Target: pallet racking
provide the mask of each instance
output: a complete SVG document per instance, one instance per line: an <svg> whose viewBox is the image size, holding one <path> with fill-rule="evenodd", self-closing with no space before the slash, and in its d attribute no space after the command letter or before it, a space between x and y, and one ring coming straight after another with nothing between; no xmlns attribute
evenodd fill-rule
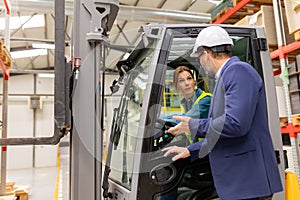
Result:
<svg viewBox="0 0 300 200"><path fill-rule="evenodd" d="M288 55L299 52L300 48L300 41L296 41L286 45L286 39L285 39L282 13L282 9L283 1L277 0L265 0L261 1L251 0L233 0L233 6L225 9L221 11L221 14L215 17L210 22L215 24L228 23L234 23L243 16L243 17L247 15L247 13L252 14L252 12L247 12L243 15L244 12L239 12L240 10L244 11L247 6L252 3L255 5L259 2L258 6L259 5L265 4L269 5L271 3L274 9L274 16L278 46L276 50L271 51L270 56L272 60L279 59L280 67L279 69L274 69L274 76L280 75L288 66L289 58L288 60ZM296 164L294 168L296 174L300 177L299 168L299 163L300 159L299 152L299 144L297 134L300 133L299 119L299 115L291 115L291 105L288 87L287 83L283 83L284 89L284 94L286 102L287 114L287 123L281 126L281 134L288 134L290 138L292 150L292 162ZM229 20L232 16L234 20Z"/></svg>

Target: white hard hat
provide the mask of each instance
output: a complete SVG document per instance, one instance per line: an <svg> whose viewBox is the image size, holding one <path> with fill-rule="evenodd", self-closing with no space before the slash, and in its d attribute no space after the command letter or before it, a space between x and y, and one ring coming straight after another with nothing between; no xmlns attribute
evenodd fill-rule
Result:
<svg viewBox="0 0 300 200"><path fill-rule="evenodd" d="M190 56L193 57L198 57L198 52L197 54L198 47L202 46L209 47L213 47L223 45L232 45L233 47L233 42L226 30L220 27L221 26L214 26L216 25L207 27L200 31L200 32L197 37L193 50L193 51Z"/></svg>

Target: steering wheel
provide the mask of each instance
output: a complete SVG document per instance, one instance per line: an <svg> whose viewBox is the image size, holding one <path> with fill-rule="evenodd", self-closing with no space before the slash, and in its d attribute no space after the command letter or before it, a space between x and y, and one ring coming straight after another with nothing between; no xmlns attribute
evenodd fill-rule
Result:
<svg viewBox="0 0 300 200"><path fill-rule="evenodd" d="M166 130L177 125L175 122L170 121L166 121L162 119L157 119L156 122L154 130L154 142L157 149L161 149L165 147L170 145L181 146L186 146L188 141L186 136L185 134L181 134L181 135L175 137L175 136L169 133L165 133Z"/></svg>

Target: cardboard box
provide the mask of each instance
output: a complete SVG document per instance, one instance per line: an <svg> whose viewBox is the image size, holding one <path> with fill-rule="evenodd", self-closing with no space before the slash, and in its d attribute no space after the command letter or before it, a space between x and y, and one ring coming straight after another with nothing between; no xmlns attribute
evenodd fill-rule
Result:
<svg viewBox="0 0 300 200"><path fill-rule="evenodd" d="M300 124L300 114L296 114L291 116L292 118L292 124L295 126L299 126Z"/></svg>
<svg viewBox="0 0 300 200"><path fill-rule="evenodd" d="M251 16L250 15L246 15L246 16L242 18L242 19L235 23L235 25L244 26L249 26L249 19Z"/></svg>
<svg viewBox="0 0 300 200"><path fill-rule="evenodd" d="M291 0L284 0L285 7L285 11L287 19L288 29L289 33L291 34L295 33L295 32L300 30L300 5L299 1Z"/></svg>
<svg viewBox="0 0 300 200"><path fill-rule="evenodd" d="M298 90L300 89L299 76L298 71L298 67L295 62L290 64L289 65L288 71L289 75L289 90L292 91ZM300 105L300 102L299 103Z"/></svg>
<svg viewBox="0 0 300 200"><path fill-rule="evenodd" d="M289 74L292 74L289 76L290 82L289 87L291 104L292 114L300 114L300 79L299 75L300 61L300 55L297 55L296 58L296 63L293 63L289 65Z"/></svg>
<svg viewBox="0 0 300 200"><path fill-rule="evenodd" d="M294 61L292 64L291 62L288 66L288 73L290 74L294 73L298 71L298 63L297 65Z"/></svg>
<svg viewBox="0 0 300 200"><path fill-rule="evenodd" d="M293 92L295 93L291 93L290 96L291 104L292 114L300 114L300 92Z"/></svg>
<svg viewBox="0 0 300 200"><path fill-rule="evenodd" d="M299 85L300 87L299 80L299 76L297 75L292 75L290 76L289 77L289 90L292 91L298 90L300 89ZM300 105L300 102L299 103Z"/></svg>
<svg viewBox="0 0 300 200"><path fill-rule="evenodd" d="M0 196L0 200L16 200L16 199L15 195L11 195L7 196Z"/></svg>

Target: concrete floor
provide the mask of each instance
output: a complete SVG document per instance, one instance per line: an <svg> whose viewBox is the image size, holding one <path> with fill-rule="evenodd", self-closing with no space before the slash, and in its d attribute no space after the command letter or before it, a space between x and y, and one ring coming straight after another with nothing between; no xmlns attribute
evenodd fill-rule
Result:
<svg viewBox="0 0 300 200"><path fill-rule="evenodd" d="M31 188L30 189L28 200L68 200L69 188L69 146L65 145L65 146L60 147L60 167L40 167L25 169L7 170L7 181L14 181L16 185L20 186L27 185Z"/></svg>

